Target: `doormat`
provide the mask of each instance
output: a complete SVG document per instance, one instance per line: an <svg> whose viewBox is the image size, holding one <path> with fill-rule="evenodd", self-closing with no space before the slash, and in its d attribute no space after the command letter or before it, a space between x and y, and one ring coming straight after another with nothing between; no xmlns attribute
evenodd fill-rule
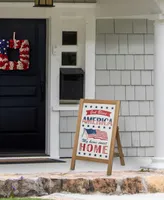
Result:
<svg viewBox="0 0 164 200"><path fill-rule="evenodd" d="M0 164L24 164L29 163L27 164L31 163L35 163L33 164L38 163L66 163L66 161L56 159L46 158L14 158L10 159L0 159Z"/></svg>

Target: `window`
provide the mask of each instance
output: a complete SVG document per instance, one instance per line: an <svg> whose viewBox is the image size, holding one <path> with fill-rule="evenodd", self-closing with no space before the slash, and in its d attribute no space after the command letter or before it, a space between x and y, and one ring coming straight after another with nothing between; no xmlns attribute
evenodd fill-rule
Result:
<svg viewBox="0 0 164 200"><path fill-rule="evenodd" d="M75 52L62 52L62 66L76 66L77 64L77 53Z"/></svg>
<svg viewBox="0 0 164 200"><path fill-rule="evenodd" d="M84 28L85 24L85 21L80 19L63 19L61 28L60 41L61 48L60 49L60 56L61 54L60 65L60 97L59 102L60 100L60 104L77 104L81 98L84 98L85 90L84 92L85 78L85 32Z"/></svg>
<svg viewBox="0 0 164 200"><path fill-rule="evenodd" d="M77 32L75 31L63 31L62 34L62 45L77 45Z"/></svg>
<svg viewBox="0 0 164 200"><path fill-rule="evenodd" d="M63 51L61 53L61 65L64 66L75 66L76 68L77 64L77 52L78 54L77 49L77 31L63 31L62 34L62 41ZM70 51L67 51L68 50Z"/></svg>

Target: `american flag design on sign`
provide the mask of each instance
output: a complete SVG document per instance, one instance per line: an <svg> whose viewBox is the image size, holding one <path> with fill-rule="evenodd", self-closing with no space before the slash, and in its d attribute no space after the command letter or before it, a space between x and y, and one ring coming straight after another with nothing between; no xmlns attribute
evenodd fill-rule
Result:
<svg viewBox="0 0 164 200"><path fill-rule="evenodd" d="M106 140L104 141L108 140L108 137L107 132L99 130L100 129L86 129L85 127L84 131L84 135L89 139L95 139Z"/></svg>

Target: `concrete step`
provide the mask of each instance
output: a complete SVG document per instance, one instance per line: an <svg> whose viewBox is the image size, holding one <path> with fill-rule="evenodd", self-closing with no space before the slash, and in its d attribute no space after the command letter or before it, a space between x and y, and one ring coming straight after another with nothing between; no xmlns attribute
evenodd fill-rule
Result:
<svg viewBox="0 0 164 200"><path fill-rule="evenodd" d="M69 193L90 194L94 194L98 193L102 194L119 195L125 194L158 193L164 193L164 171L114 171L112 176L107 176L105 171L103 172L79 172L71 171L66 173L49 173L27 174L6 174L0 175L0 197L19 196L17 197L34 196L42 196L55 193L59 193L65 192Z"/></svg>

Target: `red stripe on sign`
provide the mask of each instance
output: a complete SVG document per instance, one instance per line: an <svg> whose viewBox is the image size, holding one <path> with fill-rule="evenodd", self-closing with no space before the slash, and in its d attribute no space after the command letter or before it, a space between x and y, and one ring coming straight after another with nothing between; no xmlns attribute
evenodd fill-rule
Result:
<svg viewBox="0 0 164 200"><path fill-rule="evenodd" d="M87 110L86 113L87 111L87 115L101 115L110 117L111 112L102 110Z"/></svg>

